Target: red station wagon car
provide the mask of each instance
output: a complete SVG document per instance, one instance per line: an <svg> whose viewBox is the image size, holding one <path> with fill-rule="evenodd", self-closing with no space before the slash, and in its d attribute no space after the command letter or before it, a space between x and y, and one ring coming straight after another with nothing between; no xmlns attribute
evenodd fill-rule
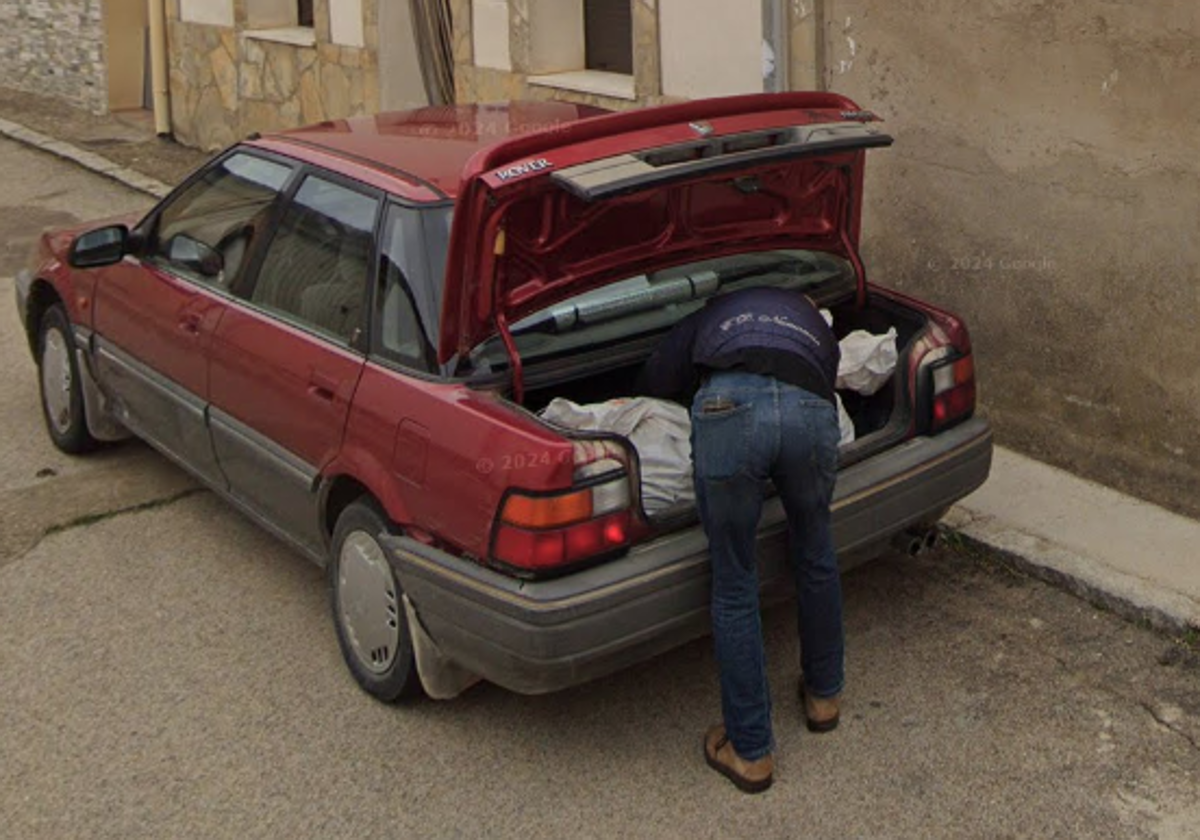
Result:
<svg viewBox="0 0 1200 840"><path fill-rule="evenodd" d="M844 394L858 439L842 448L834 510L835 539L844 563L876 554L895 536L931 526L947 507L985 481L993 452L989 426L975 415L974 369L967 329L953 314L869 283L858 252L865 152L892 143L871 115L837 94L791 93L694 102L616 114L564 103L447 107L328 123L237 144L203 167L144 217L44 235L35 265L17 278L18 305L38 364L46 426L58 448L76 454L131 433L147 441L266 528L329 570L334 623L346 662L362 688L386 702L419 692L449 698L480 677L524 694L544 692L590 680L707 633L709 569L703 532L691 507L645 512L637 450L621 434L572 432L538 416L554 396L588 404L630 395L641 363L673 324L714 295L753 284L800 289L833 313L835 332L897 330L899 362L889 384L870 397ZM782 506L771 499L760 523L763 597L789 593Z"/></svg>

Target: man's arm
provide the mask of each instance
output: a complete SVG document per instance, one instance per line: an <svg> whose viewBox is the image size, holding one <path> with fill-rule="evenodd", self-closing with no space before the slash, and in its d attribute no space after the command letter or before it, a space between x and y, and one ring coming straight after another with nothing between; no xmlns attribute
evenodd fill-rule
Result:
<svg viewBox="0 0 1200 840"><path fill-rule="evenodd" d="M646 361L638 378L635 388L638 394L672 400L685 405L690 401L696 386L697 372L692 360L692 352L699 313L694 313L677 324Z"/></svg>

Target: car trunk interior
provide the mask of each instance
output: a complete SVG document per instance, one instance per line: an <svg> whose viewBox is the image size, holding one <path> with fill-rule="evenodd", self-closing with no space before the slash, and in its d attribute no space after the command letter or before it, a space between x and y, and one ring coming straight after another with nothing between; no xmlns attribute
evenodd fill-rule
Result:
<svg viewBox="0 0 1200 840"><path fill-rule="evenodd" d="M852 296L837 302L823 302L833 315L835 333L840 340L852 331L861 329L873 334L882 334L892 327L897 329L898 361L891 380L871 396L863 396L848 390L839 390L845 408L855 425L855 440L840 447L839 465L843 467L878 453L910 436L911 425L907 359L912 348L928 323L924 315L880 295L872 295L864 308L858 308ZM644 361L663 337L661 333L616 346L589 349L586 354L577 354L571 359L528 367L525 371L527 386L522 405L528 411L539 413L554 398L561 397L582 405L623 397L636 397L636 383ZM660 532L690 526L697 521L693 506L671 508L650 518Z"/></svg>
<svg viewBox="0 0 1200 840"><path fill-rule="evenodd" d="M852 463L883 449L905 436L910 426L907 375L907 354L926 323L924 315L876 294L860 310L852 299L827 306L834 316L834 331L840 340L853 330L864 330L873 334L885 333L891 326L896 328L899 360L891 381L871 396L863 396L848 390L839 391L846 409L855 424L856 440L842 447L842 464ZM561 397L580 404L596 403L616 398L637 396L635 384L643 363L662 336L657 335L622 348L603 348L589 352L586 359L577 357L570 370L561 369L552 374L532 368L527 369L528 386L523 401L523 408L538 413L554 398Z"/></svg>

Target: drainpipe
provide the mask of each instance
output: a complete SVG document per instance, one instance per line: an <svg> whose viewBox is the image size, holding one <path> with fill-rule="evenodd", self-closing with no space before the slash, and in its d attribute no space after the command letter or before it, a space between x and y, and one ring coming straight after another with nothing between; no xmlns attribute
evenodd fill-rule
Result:
<svg viewBox="0 0 1200 840"><path fill-rule="evenodd" d="M172 132L171 125L169 93L169 78L167 60L167 33L165 9L165 0L147 0L149 11L151 73L153 103L153 110L156 134L161 137L170 137Z"/></svg>
<svg viewBox="0 0 1200 840"><path fill-rule="evenodd" d="M770 92L785 92L791 89L789 76L791 55L791 28L789 24L789 10L783 0L766 0L764 7L764 27L770 34L769 43L775 55L774 77Z"/></svg>

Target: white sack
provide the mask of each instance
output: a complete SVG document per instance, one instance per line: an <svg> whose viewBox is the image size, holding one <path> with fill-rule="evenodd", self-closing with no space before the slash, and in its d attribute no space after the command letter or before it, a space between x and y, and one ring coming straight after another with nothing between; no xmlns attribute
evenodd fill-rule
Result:
<svg viewBox="0 0 1200 840"><path fill-rule="evenodd" d="M835 393L835 397L838 416L840 437L839 445L844 446L855 441L856 431L852 419L845 408L840 394ZM833 315L829 309L821 308L819 313L829 327L833 328Z"/></svg>
<svg viewBox="0 0 1200 840"><path fill-rule="evenodd" d="M840 394L835 394L838 414L840 437L839 445L843 446L854 442L856 435L856 431L852 420L845 408Z"/></svg>
<svg viewBox="0 0 1200 840"><path fill-rule="evenodd" d="M642 504L647 514L651 515L681 503L694 504L694 498L690 438L690 418L687 409L673 402L646 397L612 399L602 403L580 405L563 398L556 398L540 412L543 418L565 427L585 431L602 431L619 434L629 439L637 450L640 463Z"/></svg>
<svg viewBox="0 0 1200 840"><path fill-rule="evenodd" d="M898 358L896 343L898 334L894 326L882 335L875 335L862 330L852 331L840 341L841 356L836 385L840 389L849 389L866 396L874 394L892 377Z"/></svg>

